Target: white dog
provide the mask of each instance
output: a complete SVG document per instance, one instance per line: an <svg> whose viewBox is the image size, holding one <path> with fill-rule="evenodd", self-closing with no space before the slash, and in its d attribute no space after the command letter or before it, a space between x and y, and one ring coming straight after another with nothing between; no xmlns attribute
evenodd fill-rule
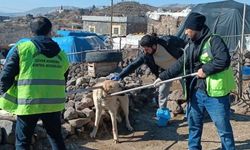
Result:
<svg viewBox="0 0 250 150"><path fill-rule="evenodd" d="M102 114L102 110L104 109L108 110L109 113L111 118L112 124L113 138L115 143L119 142L118 136L117 123L117 116L119 105L122 109L124 113L126 121L126 126L130 131L134 130L130 124L129 117L128 119L129 113L129 99L127 95L121 96L109 96L109 94L116 92L123 90L122 89L119 84L118 81L106 80L97 84L93 87L103 87L98 89L93 90L93 99L96 110L95 117L95 124L93 130L90 134L90 137L95 138L98 128L100 119Z"/></svg>

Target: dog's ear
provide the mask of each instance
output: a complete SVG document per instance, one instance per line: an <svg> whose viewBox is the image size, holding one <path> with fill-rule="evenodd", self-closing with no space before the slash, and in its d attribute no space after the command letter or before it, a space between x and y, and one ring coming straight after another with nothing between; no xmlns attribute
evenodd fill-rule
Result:
<svg viewBox="0 0 250 150"><path fill-rule="evenodd" d="M102 93L103 97L106 97L108 94L111 88L112 89L113 88L111 82L113 81L109 80L105 80L103 83L103 95Z"/></svg>
<svg viewBox="0 0 250 150"><path fill-rule="evenodd" d="M107 80L106 79L103 83L103 87L104 91L109 91L110 87L109 81Z"/></svg>

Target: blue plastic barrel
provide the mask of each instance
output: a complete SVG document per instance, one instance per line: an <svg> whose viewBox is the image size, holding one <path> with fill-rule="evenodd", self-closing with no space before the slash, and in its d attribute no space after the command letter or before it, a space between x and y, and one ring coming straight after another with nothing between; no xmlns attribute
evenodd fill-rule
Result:
<svg viewBox="0 0 250 150"><path fill-rule="evenodd" d="M158 108L156 114L157 125L161 127L163 127L167 126L167 122L171 119L171 115L169 109L167 108Z"/></svg>

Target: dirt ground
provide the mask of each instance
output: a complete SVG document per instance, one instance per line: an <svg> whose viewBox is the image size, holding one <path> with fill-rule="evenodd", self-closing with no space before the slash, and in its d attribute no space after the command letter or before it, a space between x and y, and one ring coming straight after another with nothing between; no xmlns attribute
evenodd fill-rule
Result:
<svg viewBox="0 0 250 150"><path fill-rule="evenodd" d="M75 144L68 145L68 149L81 150L119 150L183 150L187 149L188 129L187 122L183 119L183 115L179 115L171 120L171 121L167 127L158 127L155 122L152 118L155 112L155 108L151 106L146 106L138 111L131 111L130 113L131 123L135 130L132 132L126 131L124 123L118 124L119 128L119 136L121 144L114 144L112 140L111 128L106 128L102 126L99 131L95 140L90 139L87 134L85 137L76 139L70 142ZM236 114L232 114L232 120L231 122L233 127L237 150L245 150L250 149L250 135L249 131L250 121L250 116ZM220 141L215 128L213 124L208 117L206 117L203 132L202 141L202 145L204 150L216 150L220 149Z"/></svg>
<svg viewBox="0 0 250 150"><path fill-rule="evenodd" d="M67 142L67 146L69 150L187 150L188 146L188 127L187 123L185 119L183 119L184 115L179 115L171 120L167 127L158 127L153 117L156 111L156 108L152 107L151 104L147 104L142 108L138 108L139 111L130 110L130 116L131 124L134 128L133 132L126 131L125 122L118 124L119 138L121 143L117 144L113 143L111 128L111 122L108 127L103 125L98 131L96 139L90 139L89 135L90 131L86 131L86 133L83 137L79 138L73 139ZM232 113L231 122L233 128L236 145L236 150L250 150L250 116L237 114ZM202 146L204 150L219 150L221 146L220 144L220 140L218 136L214 125L211 121L209 117L206 117L203 130L202 141ZM176 89L181 89L180 84L174 84L171 88L172 91ZM145 83L149 84L154 80L148 77L147 76ZM133 56L136 54L126 54L129 56Z"/></svg>

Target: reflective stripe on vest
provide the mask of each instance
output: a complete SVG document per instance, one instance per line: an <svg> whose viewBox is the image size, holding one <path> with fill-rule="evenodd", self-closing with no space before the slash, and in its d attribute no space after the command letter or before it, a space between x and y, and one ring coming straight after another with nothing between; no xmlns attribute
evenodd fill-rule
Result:
<svg viewBox="0 0 250 150"><path fill-rule="evenodd" d="M4 93L2 97L11 102L19 105L34 104L54 104L63 103L65 102L65 98L53 98L47 99L49 98L32 99L18 99L17 101L17 98L8 94L9 93Z"/></svg>
<svg viewBox="0 0 250 150"><path fill-rule="evenodd" d="M11 89L6 90L8 91L2 95L1 94L0 101L0 108L14 114L16 114L15 112L17 109L17 107L18 105L12 102L15 102L17 99L17 86L15 85L13 85L9 88Z"/></svg>
<svg viewBox="0 0 250 150"><path fill-rule="evenodd" d="M65 85L65 80L60 80L44 79L28 79L24 80L18 80L18 86L23 85Z"/></svg>
<svg viewBox="0 0 250 150"><path fill-rule="evenodd" d="M235 89L236 85L235 81L234 80L233 71L231 67L230 67L226 69L225 70L218 73L213 74L206 77L206 90L209 96L214 97L219 97L224 96L228 94L233 90ZM205 42L202 47L202 53L200 57L200 61L204 64L208 63L208 62L212 61L213 57L211 51L211 43L210 45L211 35Z"/></svg>

